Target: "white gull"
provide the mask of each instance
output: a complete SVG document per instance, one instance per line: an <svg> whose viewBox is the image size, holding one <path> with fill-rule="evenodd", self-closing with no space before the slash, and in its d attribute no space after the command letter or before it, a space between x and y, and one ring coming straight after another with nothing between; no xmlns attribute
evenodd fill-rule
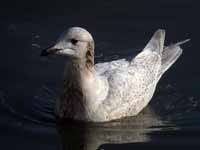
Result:
<svg viewBox="0 0 200 150"><path fill-rule="evenodd" d="M57 100L56 112L59 118L66 119L68 118L82 121L103 122L130 116L137 115L150 101L153 95L159 80L165 71L169 69L172 64L177 60L182 53L182 50L179 45L188 41L188 40L164 47L165 31L160 29L155 32L152 38L143 50L135 57L130 61L124 59L108 62L94 64L94 41L90 33L85 29L78 27L72 27L62 34L55 45L48 49L42 51L41 55L44 56L51 54L67 56L69 60L66 65L64 80L64 91L60 99Z"/></svg>

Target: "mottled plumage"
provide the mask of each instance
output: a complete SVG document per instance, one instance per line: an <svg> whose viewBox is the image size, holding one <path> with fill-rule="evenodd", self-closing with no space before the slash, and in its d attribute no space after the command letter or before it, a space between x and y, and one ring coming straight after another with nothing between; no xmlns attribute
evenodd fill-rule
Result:
<svg viewBox="0 0 200 150"><path fill-rule="evenodd" d="M61 36L55 46L42 53L43 54L55 54L68 56L69 61L66 65L65 73L64 90L63 94L57 102L57 113L60 118L68 118L85 121L102 122L129 116L137 115L150 101L154 93L157 84L160 78L163 74L178 58L182 54L182 49L178 46L184 42L178 43L164 48L165 30L160 30L156 31L152 38L144 49L134 58L130 61L123 59L109 62L94 64L94 42L92 37L89 32L84 29L77 27L71 28Z"/></svg>

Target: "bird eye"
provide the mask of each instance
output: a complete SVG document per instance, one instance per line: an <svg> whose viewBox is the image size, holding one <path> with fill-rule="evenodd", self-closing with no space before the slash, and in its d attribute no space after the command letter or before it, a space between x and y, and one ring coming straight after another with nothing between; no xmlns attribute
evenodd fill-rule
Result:
<svg viewBox="0 0 200 150"><path fill-rule="evenodd" d="M78 41L79 40L74 39L72 39L70 40L73 45L76 45Z"/></svg>

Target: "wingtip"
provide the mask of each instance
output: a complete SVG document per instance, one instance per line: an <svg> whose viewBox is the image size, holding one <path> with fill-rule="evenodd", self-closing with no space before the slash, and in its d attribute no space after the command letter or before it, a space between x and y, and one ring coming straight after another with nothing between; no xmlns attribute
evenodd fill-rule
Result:
<svg viewBox="0 0 200 150"><path fill-rule="evenodd" d="M156 32L165 32L165 29L163 29L159 28Z"/></svg>
<svg viewBox="0 0 200 150"><path fill-rule="evenodd" d="M156 38L160 39L161 38L165 38L165 30L163 29L159 29L154 33L153 37Z"/></svg>

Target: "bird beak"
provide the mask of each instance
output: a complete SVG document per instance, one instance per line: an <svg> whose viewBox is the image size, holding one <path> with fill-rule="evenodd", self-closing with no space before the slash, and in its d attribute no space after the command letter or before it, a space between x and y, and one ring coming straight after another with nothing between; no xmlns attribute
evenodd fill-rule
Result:
<svg viewBox="0 0 200 150"><path fill-rule="evenodd" d="M40 56L45 56L57 54L55 55L61 55L74 56L75 55L75 51L71 49L65 48L67 49L62 49L51 47L52 48L47 48L43 50L42 51Z"/></svg>
<svg viewBox="0 0 200 150"><path fill-rule="evenodd" d="M40 55L41 56L46 56L54 54L62 49L53 48L51 47L49 48L47 48L43 50L42 51Z"/></svg>

